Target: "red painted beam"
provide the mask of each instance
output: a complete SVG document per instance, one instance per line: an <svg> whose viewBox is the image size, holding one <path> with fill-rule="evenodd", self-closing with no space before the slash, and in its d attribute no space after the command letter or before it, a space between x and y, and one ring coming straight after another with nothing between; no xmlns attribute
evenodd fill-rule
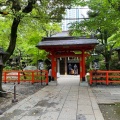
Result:
<svg viewBox="0 0 120 120"><path fill-rule="evenodd" d="M66 53L61 53L63 54L55 55L54 56L55 58L66 57L82 57L82 54L78 54ZM86 57L90 56L90 54L84 54L84 57ZM50 58L53 56L50 54L47 56Z"/></svg>

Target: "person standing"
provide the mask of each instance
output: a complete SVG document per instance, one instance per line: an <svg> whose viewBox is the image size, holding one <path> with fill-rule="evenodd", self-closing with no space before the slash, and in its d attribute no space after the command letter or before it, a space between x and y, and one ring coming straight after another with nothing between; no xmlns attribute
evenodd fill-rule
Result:
<svg viewBox="0 0 120 120"><path fill-rule="evenodd" d="M74 66L74 75L77 75L78 73L78 68L76 64Z"/></svg>
<svg viewBox="0 0 120 120"><path fill-rule="evenodd" d="M72 66L70 63L68 66L69 74L71 74Z"/></svg>

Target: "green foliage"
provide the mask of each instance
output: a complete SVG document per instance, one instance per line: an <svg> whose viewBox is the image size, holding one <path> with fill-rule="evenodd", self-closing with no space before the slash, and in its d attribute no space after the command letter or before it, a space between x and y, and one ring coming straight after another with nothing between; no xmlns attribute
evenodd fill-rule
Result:
<svg viewBox="0 0 120 120"><path fill-rule="evenodd" d="M10 34L10 28L9 30L11 23L11 19L2 17L0 17L0 27L1 25L0 30L0 46L4 47L6 49L8 47L9 39L8 39L10 36L9 32Z"/></svg>
<svg viewBox="0 0 120 120"><path fill-rule="evenodd" d="M110 0L90 0L86 2L85 2L90 9L88 12L89 18L90 19L85 19L82 21L76 23L72 23L70 29L71 36L72 35L83 36L84 34L87 38L89 36L93 36L97 38L100 44L100 45L97 46L95 50L97 53L102 54L105 60L105 65L107 70L108 68L109 70L111 57L113 50L113 48L120 46L120 41L119 43L120 35L120 12L114 8L116 7L111 5L115 4L114 5L116 4L115 1L111 1L114 2L111 4Z"/></svg>
<svg viewBox="0 0 120 120"><path fill-rule="evenodd" d="M34 65L37 61L39 59L45 59L47 54L45 51L41 50L41 51L39 50L35 47L38 43L43 37L50 36L56 33L61 31L60 25L57 23L46 23L45 17L47 15L48 17L48 14L44 14L44 15L45 16L40 19L33 17L36 16L38 17L40 13L38 15L38 9L33 9L33 11L29 14L22 14L21 11L19 13L15 13L13 16L16 15L21 17L22 18L18 28L17 37L17 41L16 48L13 54L13 56L20 56L19 49L22 55L22 56L31 55L33 60ZM1 27L0 30L0 41L1 46L5 48L6 50L9 45L10 34L10 30L12 19L12 15L11 18L9 14L9 18L5 17L1 17L0 22Z"/></svg>
<svg viewBox="0 0 120 120"><path fill-rule="evenodd" d="M18 31L19 36L19 38L18 36L19 41L17 41L17 48L21 49L22 51L22 55L25 56L25 54L30 55L32 59L34 64L37 63L37 60L42 59L46 59L46 57L47 53L43 50L37 50L39 49L35 47L38 43L39 42L40 42L42 38L47 36L47 37L52 35L55 34L55 33L60 31L61 29L58 23L51 23L45 24L47 23L41 24L39 20L35 20L33 21L33 20L28 22L30 23L26 26L26 23L22 22L19 29L20 33ZM22 32L20 31L24 31L24 33Z"/></svg>
<svg viewBox="0 0 120 120"><path fill-rule="evenodd" d="M4 70L11 70L12 68L11 67L7 65L7 66L4 67Z"/></svg>

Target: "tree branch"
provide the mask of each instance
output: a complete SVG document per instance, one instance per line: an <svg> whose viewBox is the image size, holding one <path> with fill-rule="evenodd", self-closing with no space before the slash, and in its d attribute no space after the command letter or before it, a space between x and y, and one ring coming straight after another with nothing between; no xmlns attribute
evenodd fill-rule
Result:
<svg viewBox="0 0 120 120"><path fill-rule="evenodd" d="M33 7L33 4L34 6L37 0L28 0L28 5L24 8L22 12L24 13L28 13L32 11Z"/></svg>
<svg viewBox="0 0 120 120"><path fill-rule="evenodd" d="M6 52L10 53L9 54L4 56L3 61L5 63L13 53L16 45L17 35L18 26L20 22L21 19L20 16L18 16L14 18L11 29L10 40L9 46ZM36 2L36 0L28 0L28 4L23 10L24 13L28 13L32 11L33 7L33 6ZM16 11L17 11L21 10L19 9L20 10L16 9L15 5L13 9ZM17 3L16 5L18 5Z"/></svg>
<svg viewBox="0 0 120 120"><path fill-rule="evenodd" d="M10 41L9 46L6 52L10 54L5 55L3 59L4 64L5 63L13 53L16 45L17 31L18 26L20 22L20 18L14 18L11 29Z"/></svg>

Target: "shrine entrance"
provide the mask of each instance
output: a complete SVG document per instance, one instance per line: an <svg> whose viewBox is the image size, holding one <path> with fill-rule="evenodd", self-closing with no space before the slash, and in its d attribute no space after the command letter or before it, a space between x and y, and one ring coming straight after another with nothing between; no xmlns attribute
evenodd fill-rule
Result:
<svg viewBox="0 0 120 120"><path fill-rule="evenodd" d="M52 74L52 78L57 81L57 72L60 72L60 59L64 58L65 59L72 57L78 59L79 63L78 62L80 80L83 81L85 81L85 76L86 72L85 67L85 61L86 57L90 56L87 51L93 50L94 48L98 43L97 39L89 38L73 37L44 37L41 42L40 41L36 47L39 49L44 50L46 50L49 54L48 56L51 60ZM67 60L65 60L65 64L63 69L65 70L65 74L68 74L67 66L68 64Z"/></svg>

